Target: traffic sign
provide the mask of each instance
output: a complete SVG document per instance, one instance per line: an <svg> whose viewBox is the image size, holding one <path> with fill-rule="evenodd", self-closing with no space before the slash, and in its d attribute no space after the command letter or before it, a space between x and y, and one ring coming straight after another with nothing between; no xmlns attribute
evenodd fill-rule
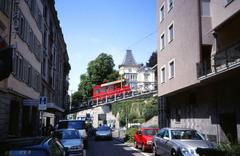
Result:
<svg viewBox="0 0 240 156"><path fill-rule="evenodd" d="M47 97L40 97L38 108L40 110L46 110L47 108Z"/></svg>

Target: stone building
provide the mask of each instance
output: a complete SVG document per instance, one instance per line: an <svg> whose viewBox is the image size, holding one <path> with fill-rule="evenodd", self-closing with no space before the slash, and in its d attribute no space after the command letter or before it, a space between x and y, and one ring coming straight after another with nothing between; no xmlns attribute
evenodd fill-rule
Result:
<svg viewBox="0 0 240 156"><path fill-rule="evenodd" d="M206 135L209 139L218 143L223 142L240 142L240 116L238 112L240 111L239 96L240 82L239 84L240 72L239 64L240 56L240 33L239 29L240 25L240 1L234 0L194 0L190 1L178 0L157 0L157 32L158 72L158 77L159 81L158 85L159 109L159 127L169 126L174 127L185 127L197 129Z"/></svg>

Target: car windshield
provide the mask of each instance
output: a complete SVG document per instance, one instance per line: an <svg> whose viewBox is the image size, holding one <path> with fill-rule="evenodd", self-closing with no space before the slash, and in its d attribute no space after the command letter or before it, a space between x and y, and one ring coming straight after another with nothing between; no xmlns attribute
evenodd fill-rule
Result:
<svg viewBox="0 0 240 156"><path fill-rule="evenodd" d="M80 120L78 121L63 121L59 122L58 127L58 129L67 128L82 129L84 129L85 125L85 122Z"/></svg>
<svg viewBox="0 0 240 156"><path fill-rule="evenodd" d="M80 139L80 135L79 135L78 131L74 130L65 130L61 131L55 131L53 135L55 135L53 136L59 139Z"/></svg>
<svg viewBox="0 0 240 156"><path fill-rule="evenodd" d="M197 140L203 140L203 139L199 133L197 131L193 130L171 130L172 139L182 139Z"/></svg>
<svg viewBox="0 0 240 156"><path fill-rule="evenodd" d="M97 128L97 131L106 131L111 130L110 127L104 126Z"/></svg>
<svg viewBox="0 0 240 156"><path fill-rule="evenodd" d="M151 129L145 129L144 131L144 135L148 136L152 136L156 134L157 130Z"/></svg>
<svg viewBox="0 0 240 156"><path fill-rule="evenodd" d="M13 150L5 151L3 152L3 156L47 156L46 152L41 150L37 150L27 149L25 150ZM1 156L2 154L2 152L0 152Z"/></svg>

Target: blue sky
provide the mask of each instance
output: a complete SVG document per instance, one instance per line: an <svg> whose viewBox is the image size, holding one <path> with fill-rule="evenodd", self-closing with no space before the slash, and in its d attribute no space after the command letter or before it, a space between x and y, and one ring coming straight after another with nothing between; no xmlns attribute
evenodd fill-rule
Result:
<svg viewBox="0 0 240 156"><path fill-rule="evenodd" d="M115 69L118 69L118 65L122 63L125 54L127 49L131 49L135 58L138 63L143 63L147 62L152 53L156 48L156 0L55 0L55 5L63 32L71 65L71 70L69 75L70 79L70 85L69 92L78 90L78 85L80 81L80 75L86 72L87 64L98 56L102 52L112 55L115 63ZM143 40L142 39L152 32L153 34Z"/></svg>

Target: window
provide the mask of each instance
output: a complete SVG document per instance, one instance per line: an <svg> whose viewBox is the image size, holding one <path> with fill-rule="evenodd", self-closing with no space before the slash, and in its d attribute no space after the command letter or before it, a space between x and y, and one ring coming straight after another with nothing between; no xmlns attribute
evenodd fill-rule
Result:
<svg viewBox="0 0 240 156"><path fill-rule="evenodd" d="M176 108L175 113L175 120L176 122L180 122L181 118L181 110L178 108Z"/></svg>
<svg viewBox="0 0 240 156"><path fill-rule="evenodd" d="M163 50L165 47L165 36L163 32L160 38L160 50Z"/></svg>
<svg viewBox="0 0 240 156"><path fill-rule="evenodd" d="M163 83L165 82L166 76L166 72L165 67L164 65L161 69L161 78L160 82Z"/></svg>
<svg viewBox="0 0 240 156"><path fill-rule="evenodd" d="M204 16L210 16L210 0L202 0L201 3L201 15Z"/></svg>
<svg viewBox="0 0 240 156"><path fill-rule="evenodd" d="M28 80L27 81L29 86L31 86L32 78L32 68L30 64L28 67Z"/></svg>
<svg viewBox="0 0 240 156"><path fill-rule="evenodd" d="M169 63L168 70L169 68L169 79L170 79L174 78L175 74L175 60L171 60Z"/></svg>
<svg viewBox="0 0 240 156"><path fill-rule="evenodd" d="M172 22L168 28L168 43L170 43L174 38L174 23Z"/></svg>
<svg viewBox="0 0 240 156"><path fill-rule="evenodd" d="M233 0L224 0L225 6L225 7L230 4Z"/></svg>
<svg viewBox="0 0 240 156"><path fill-rule="evenodd" d="M172 9L174 4L173 5L173 0L168 0L168 12Z"/></svg>
<svg viewBox="0 0 240 156"><path fill-rule="evenodd" d="M160 9L160 16L159 14L160 18L160 22L162 22L164 18L164 3L163 3Z"/></svg>

